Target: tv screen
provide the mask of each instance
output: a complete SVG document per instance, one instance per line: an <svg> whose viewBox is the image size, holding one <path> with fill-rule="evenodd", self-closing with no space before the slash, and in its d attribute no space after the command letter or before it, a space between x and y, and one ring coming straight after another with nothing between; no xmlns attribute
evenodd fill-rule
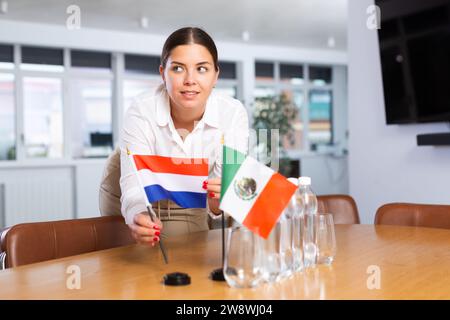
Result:
<svg viewBox="0 0 450 320"><path fill-rule="evenodd" d="M415 123L420 122L439 122L450 121L450 0L376 0L376 5L380 8L381 22L378 34L382 72L386 115L387 124Z"/></svg>

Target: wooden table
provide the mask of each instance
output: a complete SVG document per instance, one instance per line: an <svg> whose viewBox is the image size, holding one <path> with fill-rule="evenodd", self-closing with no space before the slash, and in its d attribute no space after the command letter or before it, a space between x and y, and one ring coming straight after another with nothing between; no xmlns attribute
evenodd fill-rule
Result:
<svg viewBox="0 0 450 320"><path fill-rule="evenodd" d="M221 259L220 230L204 232L168 239L165 243L170 261L170 265L165 265L161 254L157 247L151 248L136 245L106 250L0 271L0 299L450 299L450 230L391 226L355 225L338 225L336 230L338 250L336 259L330 267L320 266L273 285L265 284L255 289L232 289L225 283L215 282L208 279L210 271L219 266ZM187 272L191 276L192 284L184 287L164 286L161 282L164 274L175 271ZM67 289L66 282L69 276L66 272L70 265L79 265L81 272L81 289ZM376 285L368 271L374 272L369 266L380 267L380 289L368 289L367 283Z"/></svg>

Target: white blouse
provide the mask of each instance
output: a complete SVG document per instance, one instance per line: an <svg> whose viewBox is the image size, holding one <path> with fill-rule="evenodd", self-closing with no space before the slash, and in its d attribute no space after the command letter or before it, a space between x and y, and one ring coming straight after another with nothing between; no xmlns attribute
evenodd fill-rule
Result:
<svg viewBox="0 0 450 320"><path fill-rule="evenodd" d="M123 129L120 143L121 153L121 172L120 185L122 193L121 200L121 210L127 224L132 224L135 214L146 211L144 193L139 184L127 153L127 148L134 154L160 155L160 156L188 158L208 158L209 170L209 178L221 176L222 149L221 138L223 134L226 145L247 154L249 133L248 116L246 110L240 101L226 96L213 93L208 98L205 111L202 118L194 127L193 131L189 133L183 141L175 128L170 113L169 97L163 84L155 89L137 96L124 117ZM207 207L207 211L213 218L217 217Z"/></svg>

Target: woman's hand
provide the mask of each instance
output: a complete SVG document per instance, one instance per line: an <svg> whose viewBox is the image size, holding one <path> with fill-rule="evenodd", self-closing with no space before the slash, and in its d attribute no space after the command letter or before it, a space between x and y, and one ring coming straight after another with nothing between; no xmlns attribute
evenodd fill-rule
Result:
<svg viewBox="0 0 450 320"><path fill-rule="evenodd" d="M220 214L221 212L219 208L220 195L221 189L221 178L213 178L206 180L203 184L203 189L207 190L208 204L211 211L215 214Z"/></svg>
<svg viewBox="0 0 450 320"><path fill-rule="evenodd" d="M146 212L135 214L134 219L134 224L129 225L133 237L137 243L145 245L149 245L154 246L159 240L162 227L162 224L159 219L156 218L155 223L151 221L151 219Z"/></svg>

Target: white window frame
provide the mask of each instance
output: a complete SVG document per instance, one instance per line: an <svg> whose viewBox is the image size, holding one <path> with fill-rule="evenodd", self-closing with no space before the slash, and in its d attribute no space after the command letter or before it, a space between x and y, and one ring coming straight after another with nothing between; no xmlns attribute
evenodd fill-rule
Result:
<svg viewBox="0 0 450 320"><path fill-rule="evenodd" d="M309 140L309 128L310 124L309 113L309 95L311 90L329 90L333 98L335 83L333 76L330 84L320 85L315 85L309 81L309 68L312 66L322 66L331 68L333 73L333 65L314 64L279 60L271 60L259 59L255 58L255 64L259 62L266 63L272 63L274 68L274 75L273 80L267 80L265 81L257 80L255 74L255 88L261 86L273 88L276 95L281 94L282 90L303 91L303 106L301 109L301 117L303 125L303 142L302 140L303 149L295 150L286 150L287 157L293 160L298 160L305 155L321 153L316 151L311 151L311 144ZM303 78L304 80L302 84L290 84L282 82L280 76L280 64L290 64L301 65L303 68ZM334 129L333 116L331 119L331 123L332 145L334 142ZM331 113L333 113L334 103L332 99Z"/></svg>

